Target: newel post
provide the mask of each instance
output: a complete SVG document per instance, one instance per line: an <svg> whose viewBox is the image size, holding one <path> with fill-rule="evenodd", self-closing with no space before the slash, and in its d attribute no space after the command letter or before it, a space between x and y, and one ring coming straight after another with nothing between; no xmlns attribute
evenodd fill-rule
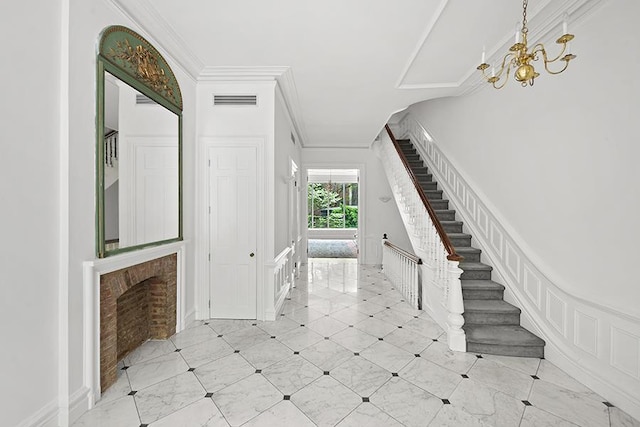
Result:
<svg viewBox="0 0 640 427"><path fill-rule="evenodd" d="M447 307L448 313L447 322L448 328L447 332L448 340L448 345L451 350L457 351L466 352L466 338L465 333L461 326L465 325L463 316L464 308L460 277L463 272L458 266L459 261L447 261L448 284L449 289L447 301Z"/></svg>
<svg viewBox="0 0 640 427"><path fill-rule="evenodd" d="M386 232L384 235L383 233L382 244L382 260L381 271L385 273L385 265L388 265L388 256L387 251L385 246L385 242L388 240Z"/></svg>

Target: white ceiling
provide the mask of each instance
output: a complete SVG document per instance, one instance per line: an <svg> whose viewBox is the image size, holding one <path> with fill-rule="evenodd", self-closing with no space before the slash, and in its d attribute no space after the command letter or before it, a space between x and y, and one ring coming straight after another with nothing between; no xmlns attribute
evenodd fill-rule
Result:
<svg viewBox="0 0 640 427"><path fill-rule="evenodd" d="M515 24L521 17L522 7L519 1L493 0L284 0L114 0L128 13L196 78L222 70L264 70L266 66L276 70L287 70L286 96L305 147L368 147L391 115L417 102L438 97L463 95L481 84L476 67L480 62L482 47L486 46L487 58L495 61L512 41ZM539 36L560 31L560 14L565 10L575 14L597 0L530 0L529 12L530 34Z"/></svg>

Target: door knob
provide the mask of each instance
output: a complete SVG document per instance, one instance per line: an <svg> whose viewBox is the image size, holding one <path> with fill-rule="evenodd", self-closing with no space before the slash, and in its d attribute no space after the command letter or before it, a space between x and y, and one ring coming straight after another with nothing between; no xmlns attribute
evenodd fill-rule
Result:
<svg viewBox="0 0 640 427"><path fill-rule="evenodd" d="M250 257L254 257L255 255L253 252L249 254Z"/></svg>

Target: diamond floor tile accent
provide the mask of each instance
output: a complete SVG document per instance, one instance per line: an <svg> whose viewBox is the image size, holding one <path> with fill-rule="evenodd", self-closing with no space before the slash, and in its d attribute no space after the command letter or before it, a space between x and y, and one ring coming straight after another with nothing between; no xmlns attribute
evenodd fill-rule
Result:
<svg viewBox="0 0 640 427"><path fill-rule="evenodd" d="M119 362L118 381L105 392L94 408L80 417L74 426L154 427L193 426L211 427L316 426L365 427L424 426L522 426L627 426L640 427L640 423L600 396L559 369L547 360L506 357L453 352L448 349L443 329L425 313L409 306L375 266L358 265L355 259L311 259L307 268L303 267L282 312L274 322L216 319L192 322L185 330L164 341L148 341Z"/></svg>

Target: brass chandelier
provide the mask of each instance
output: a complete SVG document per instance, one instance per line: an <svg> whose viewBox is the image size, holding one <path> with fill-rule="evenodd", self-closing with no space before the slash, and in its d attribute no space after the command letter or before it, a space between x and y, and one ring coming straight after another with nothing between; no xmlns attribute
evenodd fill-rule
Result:
<svg viewBox="0 0 640 427"><path fill-rule="evenodd" d="M543 43L536 44L529 53L527 42L528 31L527 22L527 12L528 0L523 0L523 19L521 28L516 27L515 42L504 57L498 71L493 66L490 76L486 71L491 66L485 62L485 52L482 53L482 63L477 67L482 73L487 82L495 88L500 89L505 86L512 69L514 69L514 78L524 87L533 85L539 74L531 63L542 57L546 71L550 74L559 74L566 70L570 61L577 56L571 53L569 43L575 36L568 33L567 28L566 13L563 25L563 35L555 42L563 46L560 52L554 59L549 59ZM559 60L564 62L564 66L557 71L550 70L549 65Z"/></svg>

